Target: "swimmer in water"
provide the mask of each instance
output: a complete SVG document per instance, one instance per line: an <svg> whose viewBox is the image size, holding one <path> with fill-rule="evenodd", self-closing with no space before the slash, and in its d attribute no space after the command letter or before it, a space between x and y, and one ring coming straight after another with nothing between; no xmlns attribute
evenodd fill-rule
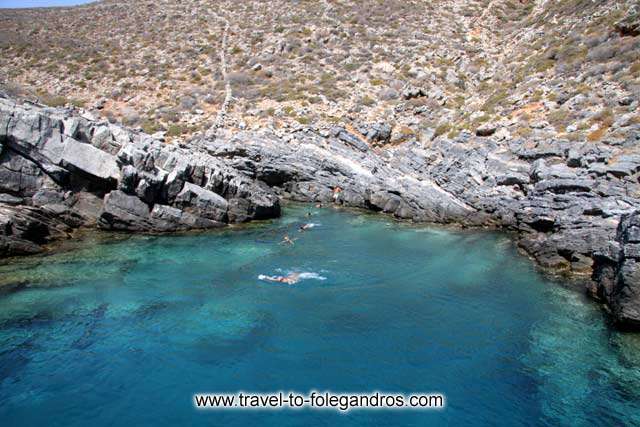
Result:
<svg viewBox="0 0 640 427"><path fill-rule="evenodd" d="M291 285L297 284L300 278L300 273L292 273L286 276L270 276L260 275L258 279L262 280L280 283L283 283Z"/></svg>
<svg viewBox="0 0 640 427"><path fill-rule="evenodd" d="M283 238L283 242L282 240L281 244L287 244L294 245L294 241L298 239L293 239L293 240L287 235L286 234Z"/></svg>
<svg viewBox="0 0 640 427"><path fill-rule="evenodd" d="M308 223L299 227L299 232L303 232L312 228L313 228L314 224L310 223Z"/></svg>

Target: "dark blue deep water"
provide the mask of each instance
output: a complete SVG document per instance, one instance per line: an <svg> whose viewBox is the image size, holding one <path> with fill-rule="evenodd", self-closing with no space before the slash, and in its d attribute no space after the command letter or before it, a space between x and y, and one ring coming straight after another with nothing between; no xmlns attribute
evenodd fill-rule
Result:
<svg viewBox="0 0 640 427"><path fill-rule="evenodd" d="M25 259L0 266L0 285L23 285L0 296L0 426L210 425L215 426L385 425L546 426L640 425L640 337L610 330L599 307L585 299L580 290L544 279L503 234L484 232L455 231L398 224L380 216L368 216L317 208L310 220L320 225L305 233L296 232L309 207L293 207L282 220L230 230L178 236L88 237L71 249L48 256ZM352 411L347 414L330 411L197 411L192 404L193 393L294 390L303 394L313 389L340 392L440 392L446 395L447 407L439 411ZM314 273L327 280L309 278L292 287L258 281L259 274L285 274L293 271ZM285 233L297 238L294 247L277 244Z"/></svg>

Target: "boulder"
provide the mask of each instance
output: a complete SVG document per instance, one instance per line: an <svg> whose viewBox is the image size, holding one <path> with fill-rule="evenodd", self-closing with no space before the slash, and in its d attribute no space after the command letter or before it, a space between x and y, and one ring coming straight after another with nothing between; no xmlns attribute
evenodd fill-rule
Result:
<svg viewBox="0 0 640 427"><path fill-rule="evenodd" d="M610 304L615 320L622 328L636 329L640 328L640 210L622 216L617 230L616 241L620 249L619 254L614 259L613 268L609 277L601 277L601 286L608 286L613 289L609 292Z"/></svg>
<svg viewBox="0 0 640 427"><path fill-rule="evenodd" d="M105 196L103 208L98 221L98 226L103 229L114 230L142 231L147 230L152 230L153 228L150 222L150 208L136 196L128 195L119 190L115 190Z"/></svg>
<svg viewBox="0 0 640 427"><path fill-rule="evenodd" d="M524 185L529 184L530 180L529 176L522 174L514 172L510 172L496 177L496 184L500 186L515 185Z"/></svg>
<svg viewBox="0 0 640 427"><path fill-rule="evenodd" d="M535 184L535 192L540 193L549 192L559 194L574 192L591 192L595 186L595 181L586 178L580 179L569 179L557 178L555 179L550 179L539 182Z"/></svg>
<svg viewBox="0 0 640 427"><path fill-rule="evenodd" d="M116 157L90 145L85 143L81 143L74 140L68 139L65 144L64 152L62 154L60 165L64 167L74 169L82 172L99 181L104 182L105 186L115 186L116 183L120 176L120 170L116 161Z"/></svg>
<svg viewBox="0 0 640 427"><path fill-rule="evenodd" d="M191 183L186 182L180 193L176 196L175 205L185 211L201 217L221 222L227 222L227 214L229 203L222 196Z"/></svg>
<svg viewBox="0 0 640 427"><path fill-rule="evenodd" d="M409 100L415 98L422 97L426 96L426 92L421 88L415 87L416 86L412 86L405 88L402 92L402 96L405 100Z"/></svg>
<svg viewBox="0 0 640 427"><path fill-rule="evenodd" d="M392 133L392 129L390 125L385 123L376 123L369 126L367 131L365 135L368 141L373 143L386 144L390 143Z"/></svg>
<svg viewBox="0 0 640 427"><path fill-rule="evenodd" d="M194 229L201 229L223 227L223 223L196 216L176 208L164 205L155 205L152 210L150 216L153 223L154 230L161 231L172 231Z"/></svg>
<svg viewBox="0 0 640 427"><path fill-rule="evenodd" d="M476 129L476 136L483 137L487 137L493 135L496 131L498 126L492 123L486 123Z"/></svg>
<svg viewBox="0 0 640 427"><path fill-rule="evenodd" d="M640 35L640 13L632 13L627 16L623 19L614 24L614 29L622 36L627 36L636 37Z"/></svg>
<svg viewBox="0 0 640 427"><path fill-rule="evenodd" d="M369 150L369 147L367 143L357 136L347 131L348 130L340 129L337 134L338 139L346 143L350 146L364 152Z"/></svg>

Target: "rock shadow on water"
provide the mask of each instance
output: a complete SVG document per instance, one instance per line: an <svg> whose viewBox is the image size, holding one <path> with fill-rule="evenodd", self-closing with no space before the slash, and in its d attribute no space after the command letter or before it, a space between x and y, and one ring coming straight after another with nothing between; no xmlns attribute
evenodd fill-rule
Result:
<svg viewBox="0 0 640 427"><path fill-rule="evenodd" d="M234 336L223 336L213 333L199 336L187 350L192 360L202 364L213 365L233 364L240 361L249 354L262 348L268 343L277 327L277 322L274 316L264 312L258 315L251 326L245 334Z"/></svg>
<svg viewBox="0 0 640 427"><path fill-rule="evenodd" d="M95 332L104 318L109 306L107 303L103 303L98 307L85 316L86 318L84 322L83 334L71 344L71 348L78 350L84 350L93 345L96 340L96 336Z"/></svg>
<svg viewBox="0 0 640 427"><path fill-rule="evenodd" d="M153 301L142 305L133 311L130 319L134 321L147 321L160 316L177 309L181 309L183 305L183 301Z"/></svg>
<svg viewBox="0 0 640 427"><path fill-rule="evenodd" d="M24 371L31 360L31 355L36 349L35 339L32 337L18 344L7 350L0 351L0 383L1 383L10 378L18 378L20 373ZM8 395L3 397L0 393L0 402L11 397Z"/></svg>
<svg viewBox="0 0 640 427"><path fill-rule="evenodd" d="M52 309L44 309L34 313L17 315L4 319L0 319L0 329L21 329L28 330L40 328L45 328L55 322L64 320L68 315L57 315Z"/></svg>

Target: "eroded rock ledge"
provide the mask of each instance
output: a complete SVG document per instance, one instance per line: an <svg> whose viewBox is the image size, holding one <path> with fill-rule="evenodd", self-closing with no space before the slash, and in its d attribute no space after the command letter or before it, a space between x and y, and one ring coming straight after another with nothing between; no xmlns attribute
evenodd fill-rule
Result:
<svg viewBox="0 0 640 427"><path fill-rule="evenodd" d="M500 142L492 138L465 136L453 141L445 138L425 143L409 143L394 147L373 148L365 138L340 128L319 132L301 129L281 139L270 133L241 133L201 145L200 149L170 145L149 136L70 111L26 104L0 98L0 256L35 253L52 240L66 237L75 227L92 226L110 230L165 231L219 227L227 224L280 216L280 199L333 203L379 211L417 222L456 223L468 226L498 226L515 232L520 245L543 266L584 276L590 293L608 306L620 326L640 329L640 222L638 215L640 155L634 153L638 135L621 145L571 143L563 140Z"/></svg>

